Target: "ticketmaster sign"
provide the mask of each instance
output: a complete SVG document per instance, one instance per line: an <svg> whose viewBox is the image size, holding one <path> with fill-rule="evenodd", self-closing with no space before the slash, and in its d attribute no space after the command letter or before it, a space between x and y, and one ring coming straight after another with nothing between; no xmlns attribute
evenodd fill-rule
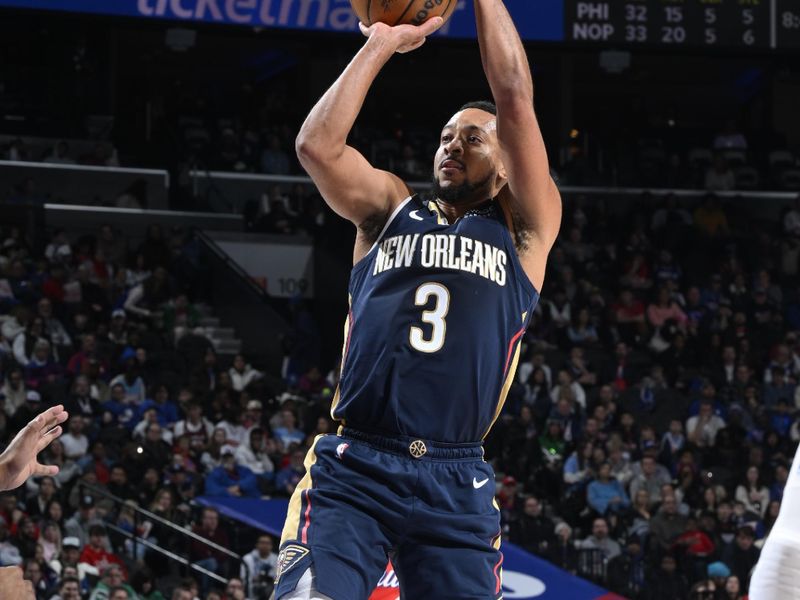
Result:
<svg viewBox="0 0 800 600"><path fill-rule="evenodd" d="M217 23L258 27L275 27L314 30L352 32L358 31L357 20L350 8L350 0L0 0L0 7L10 7L175 20ZM563 39L563 0L506 0L506 4L513 15L523 39L557 41ZM454 15L438 35L457 38L475 37L473 0L459 0Z"/></svg>

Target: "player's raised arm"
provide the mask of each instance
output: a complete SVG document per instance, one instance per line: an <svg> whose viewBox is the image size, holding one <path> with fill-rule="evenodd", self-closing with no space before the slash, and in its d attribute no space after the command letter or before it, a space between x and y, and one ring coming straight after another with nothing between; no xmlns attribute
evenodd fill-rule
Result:
<svg viewBox="0 0 800 600"><path fill-rule="evenodd" d="M545 147L533 107L534 91L532 77L526 54L517 30L502 0L474 0L480 49L484 68L497 108L497 133L503 162L508 180L508 195L512 210L516 211L524 231L516 230L520 261L532 282L540 291L544 278L547 255L557 236L561 220L561 201L559 192L549 173L549 166Z"/></svg>
<svg viewBox="0 0 800 600"><path fill-rule="evenodd" d="M362 30L369 38L338 79L316 104L306 119L296 140L296 150L301 163L312 178L326 201L334 211L358 226L377 214L388 212L408 195L408 187L397 177L387 172L376 169L355 149L347 145L347 137L362 106L371 85L382 68L395 52L407 52L420 46L442 23L442 18L433 18L420 26L404 25L390 27L380 22L367 29L362 26Z"/></svg>

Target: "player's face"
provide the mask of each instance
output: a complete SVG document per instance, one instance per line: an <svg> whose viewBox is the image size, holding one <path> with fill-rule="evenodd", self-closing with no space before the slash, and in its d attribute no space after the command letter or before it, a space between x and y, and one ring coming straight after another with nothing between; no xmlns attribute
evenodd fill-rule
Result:
<svg viewBox="0 0 800 600"><path fill-rule="evenodd" d="M499 147L496 130L496 117L490 113L479 109L466 109L455 114L442 130L439 147L434 158L434 183L436 194L441 200L454 204L464 204L484 200L495 195L505 182L505 173L499 157Z"/></svg>

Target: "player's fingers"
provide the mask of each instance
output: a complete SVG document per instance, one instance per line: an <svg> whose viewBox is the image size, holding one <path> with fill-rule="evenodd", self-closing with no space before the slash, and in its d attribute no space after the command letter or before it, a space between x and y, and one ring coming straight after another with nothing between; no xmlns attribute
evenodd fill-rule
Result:
<svg viewBox="0 0 800 600"><path fill-rule="evenodd" d="M40 432L46 432L50 430L58 424L63 422L67 419L68 414L64 409L63 405L57 405L40 414L32 421L35 425L36 430Z"/></svg>
<svg viewBox="0 0 800 600"><path fill-rule="evenodd" d="M32 476L53 476L57 475L59 471L59 467L54 465L44 465L37 463L33 470Z"/></svg>
<svg viewBox="0 0 800 600"><path fill-rule="evenodd" d="M371 33L371 27L369 28L362 22L359 21L359 28L363 35L367 37L369 37Z"/></svg>
<svg viewBox="0 0 800 600"><path fill-rule="evenodd" d="M444 23L444 19L438 16L429 19L423 23L419 26L419 30L420 34L426 37L430 35L440 28Z"/></svg>
<svg viewBox="0 0 800 600"><path fill-rule="evenodd" d="M45 448L54 440L60 436L63 431L62 426L57 426L43 434L41 438L37 441L36 448L36 452L37 454Z"/></svg>

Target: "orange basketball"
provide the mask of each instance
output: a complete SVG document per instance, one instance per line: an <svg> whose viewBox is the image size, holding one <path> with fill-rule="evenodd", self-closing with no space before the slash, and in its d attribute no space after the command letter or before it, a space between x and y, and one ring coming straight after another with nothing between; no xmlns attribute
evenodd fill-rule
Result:
<svg viewBox="0 0 800 600"><path fill-rule="evenodd" d="M446 20L451 16L459 0L351 0L352 8L362 23L368 26L376 22L382 22L392 26L403 24L419 25L432 17L439 16Z"/></svg>

